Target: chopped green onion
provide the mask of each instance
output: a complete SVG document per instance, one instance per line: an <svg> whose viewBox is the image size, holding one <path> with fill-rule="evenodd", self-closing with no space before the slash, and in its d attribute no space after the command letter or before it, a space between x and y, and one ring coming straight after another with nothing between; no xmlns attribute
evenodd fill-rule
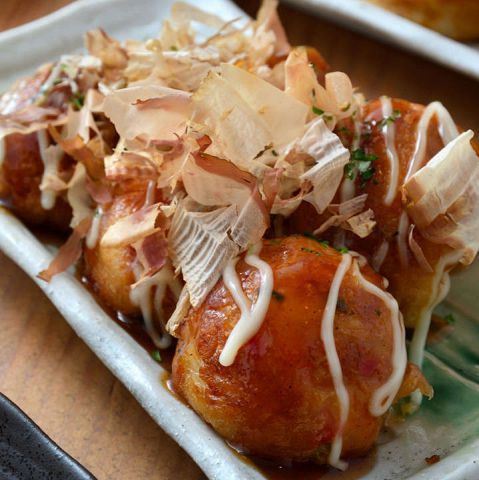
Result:
<svg viewBox="0 0 479 480"><path fill-rule="evenodd" d="M303 236L310 239L315 241L323 246L329 246L329 242L325 240L323 240L317 237L314 233L307 231L306 231L302 233L302 237Z"/></svg>
<svg viewBox="0 0 479 480"><path fill-rule="evenodd" d="M375 169L372 164L378 157L373 154L368 154L362 149L356 149L351 154L350 161L345 165L344 170L345 177L353 181L356 177L356 173L358 173L361 181L361 189L365 186L366 182L372 178L375 172Z"/></svg>
<svg viewBox="0 0 479 480"><path fill-rule="evenodd" d="M82 106L83 108L85 98L83 94L79 93L70 98L70 102L76 110L81 110Z"/></svg>
<svg viewBox="0 0 479 480"><path fill-rule="evenodd" d="M401 114L400 110L394 109L392 115L389 116L384 118L379 122L378 126L381 128L391 123L394 123L400 116L401 118Z"/></svg>
<svg viewBox="0 0 479 480"><path fill-rule="evenodd" d="M301 251L308 253L311 253L317 256L321 256L322 255L319 251L311 249L305 247L301 247Z"/></svg>
<svg viewBox="0 0 479 480"><path fill-rule="evenodd" d="M450 325L455 324L456 320L453 314L452 315L451 313L444 316L444 320Z"/></svg>
<svg viewBox="0 0 479 480"><path fill-rule="evenodd" d="M161 355L159 351L160 350L154 350L151 354L152 357L155 361L160 362L162 361Z"/></svg>

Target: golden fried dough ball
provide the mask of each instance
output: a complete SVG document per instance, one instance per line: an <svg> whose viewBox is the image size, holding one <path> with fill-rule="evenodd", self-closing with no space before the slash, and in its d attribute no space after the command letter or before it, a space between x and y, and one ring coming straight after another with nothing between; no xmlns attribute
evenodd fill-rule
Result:
<svg viewBox="0 0 479 480"><path fill-rule="evenodd" d="M126 315L137 316L141 313L139 307L132 303L130 297L130 287L135 281L133 270L133 264L136 255L134 250L130 245L122 246L104 247L99 240L93 248L84 248L84 258L85 274L90 281L94 289L102 301L111 308ZM99 238L104 234L108 227L120 218L127 216L140 208L145 200L145 192L140 190L126 193L115 197L111 205L103 214L100 225Z"/></svg>
<svg viewBox="0 0 479 480"><path fill-rule="evenodd" d="M5 151L0 177L0 194L17 215L30 224L39 225L46 225L58 230L67 231L71 217L71 209L67 202L62 197L58 196L52 209L46 211L41 204L41 193L39 187L42 179L44 168L39 151L37 135L33 133L25 135L16 133L8 136L4 139ZM73 170L73 161L65 155L59 165L59 175L68 180Z"/></svg>
<svg viewBox="0 0 479 480"><path fill-rule="evenodd" d="M112 203L103 206L99 231L98 240L91 249L85 244L84 253L84 273L94 289L102 303L115 311L132 318L141 317L141 308L130 299L131 287L136 281L134 270L136 260L136 252L131 245L106 246L101 243L101 238L108 228L120 219L140 210L145 204L147 193L147 183L141 179L133 180L112 187L114 192ZM169 318L176 305L176 297L168 286L162 305L165 318ZM153 313L153 323L156 324L161 321L153 301L155 289L151 288L150 294ZM154 204L161 200L160 190L156 190L153 200Z"/></svg>
<svg viewBox="0 0 479 480"><path fill-rule="evenodd" d="M58 195L52 208L42 207L40 187L44 172L44 163L42 157L45 153L46 146L55 143L42 126L51 120L55 120L66 112L74 95L70 83L54 83L46 82L52 72L52 65L46 65L41 67L31 76L18 81L0 97L0 129L22 126L26 128L41 123L33 133L11 133L0 139L0 196L15 213L30 224L43 224L58 230L68 230L71 217L71 210L62 193ZM73 159L65 154L60 161L57 173L60 180L67 183L73 174L75 163ZM95 85L95 79L88 77L87 72L80 71L76 79L79 90L77 96ZM111 129L105 119L100 119L99 126L108 145L115 141L115 134L111 135ZM50 87L44 88L49 83Z"/></svg>
<svg viewBox="0 0 479 480"><path fill-rule="evenodd" d="M373 177L365 181L357 175L355 181L355 195L368 194L364 209L372 209L376 223L375 230L363 240L349 232L338 235L337 229L331 229L320 235L333 242L337 241L367 257L372 267L389 280L389 289L398 302L404 317L406 325L413 327L442 296L444 283L443 274L457 265L458 258L444 265L446 257L453 253L450 247L433 243L423 238L418 230L414 229L411 235L429 264L430 270L421 260L421 265L412 250L409 239L411 223L403 214L405 210L400 187L404 182L416 148L418 124L425 110L425 106L398 99L392 99L393 116L385 120L380 99L367 103L362 110L362 132L359 147L367 155L373 155L376 159L370 164L374 171ZM385 138L382 127L387 120L395 125L395 145L398 161L398 187L391 204L386 204L385 199L390 183L390 165ZM289 218L288 232L313 231L320 226L325 219L324 215L319 217L310 205L304 204ZM426 131L426 141L421 167L425 164L444 147L437 116L433 116ZM352 145L354 128L351 119L338 124L337 131L346 145ZM338 192L335 201L339 202L342 200ZM409 222L401 227L401 219Z"/></svg>
<svg viewBox="0 0 479 480"><path fill-rule="evenodd" d="M59 230L67 230L71 219L71 208L61 196L57 198L52 209L46 210L41 206L41 193L39 187L42 180L44 168L40 153L37 133L24 134L14 133L6 136L2 141L2 155L0 173L0 195L19 217L31 224L38 225L43 224ZM18 112L23 119L21 123L28 124L26 112L40 94L41 87L48 77L51 71L51 65L47 65L38 69L36 73L30 77L18 81L6 92L0 98L0 126L9 124L11 118L15 119ZM68 105L66 93L57 91L43 101L42 106L49 107L54 106L65 110ZM64 156L59 165L59 176L66 180L70 179L74 164L71 158Z"/></svg>
<svg viewBox="0 0 479 480"><path fill-rule="evenodd" d="M339 404L321 335L322 319L334 275L343 257L334 249L302 236L293 236L278 240L265 240L259 257L273 268L274 288L268 311L258 332L241 348L232 366L221 366L219 358L228 337L240 316L240 311L221 279L200 307L191 309L177 332L179 338L172 374L174 388L222 436L235 447L252 454L274 459L325 462L333 439L338 431ZM363 288L355 274L354 265L348 269L340 286L334 317L334 340L351 405L343 433L343 457L363 454L374 445L383 419L370 414L369 406L373 393L388 380L393 368L391 353L393 347L392 316L384 301ZM236 266L244 292L252 302L260 286L260 273L241 259ZM383 280L366 265L360 271L367 280L382 290Z"/></svg>

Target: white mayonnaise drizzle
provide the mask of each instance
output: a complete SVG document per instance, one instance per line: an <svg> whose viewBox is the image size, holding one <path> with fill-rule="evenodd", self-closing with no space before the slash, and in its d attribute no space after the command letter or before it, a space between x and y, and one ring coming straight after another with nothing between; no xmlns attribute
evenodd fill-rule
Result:
<svg viewBox="0 0 479 480"><path fill-rule="evenodd" d="M1 167L4 161L6 154L6 142L5 137L1 137L0 140L0 167Z"/></svg>
<svg viewBox="0 0 479 480"><path fill-rule="evenodd" d="M57 154L49 157L46 151L49 145L49 143L46 130L39 130L37 134L38 143L40 156L44 166L44 169L42 179L40 186L41 192L41 198L40 198L42 209L49 210L54 207L57 195L57 194L54 190L47 188L42 188L43 181L50 176L56 176L58 171L59 162L63 156L63 151L59 149Z"/></svg>
<svg viewBox="0 0 479 480"><path fill-rule="evenodd" d="M59 78L61 74L62 70L62 65L63 65L62 61L60 61L56 63L56 64L52 69L48 77L41 87L41 92L44 97L46 93L50 91L54 84Z"/></svg>
<svg viewBox="0 0 479 480"><path fill-rule="evenodd" d="M245 344L257 333L263 322L268 309L273 289L273 273L270 265L258 257L262 247L262 243L258 242L249 252L245 257L245 262L250 265L258 269L260 274L260 286L257 298L253 306L243 291L239 277L236 271L236 264L239 258L232 259L227 265L223 272L223 281L226 288L231 294L233 298L240 310L241 314L240 318L231 332L224 346L219 359L220 364L224 366L229 366L233 364L240 348Z"/></svg>
<svg viewBox="0 0 479 480"><path fill-rule="evenodd" d="M421 368L423 363L425 347L430 326L433 309L445 298L449 291L450 285L450 280L448 268L457 263L462 256L462 251L455 250L442 257L435 267L435 271L430 299L428 305L421 313L414 332L409 349L409 360ZM422 393L418 390L411 394L411 412L415 411L421 405L422 399Z"/></svg>
<svg viewBox="0 0 479 480"><path fill-rule="evenodd" d="M88 233L86 239L86 244L87 248L91 249L95 247L98 241L99 237L100 228L101 222L103 215L103 210L99 206L94 214L92 222Z"/></svg>
<svg viewBox="0 0 479 480"><path fill-rule="evenodd" d="M382 131L385 142L387 156L390 164L390 176L388 189L384 198L384 204L388 206L392 204L397 194L399 174L399 160L395 144L395 133L396 129L395 122L385 121L383 123ZM392 102L390 97L382 96L380 98L383 117L385 119L392 117L393 113Z"/></svg>
<svg viewBox="0 0 479 480"><path fill-rule="evenodd" d="M410 361L421 367L423 362L424 352L427 336L429 330L432 312L436 305L442 301L449 291L449 275L448 268L455 264L461 259L463 252L455 250L440 258L435 266L435 270L429 302L421 314L418 322L415 328L409 351L409 357Z"/></svg>
<svg viewBox="0 0 479 480"><path fill-rule="evenodd" d="M134 268L135 279L139 282L131 286L130 297L133 304L140 307L147 331L156 346L161 349L168 348L172 342L172 337L166 332L165 327L166 322L164 316L163 307L163 303L168 287L177 300L181 292L182 287L179 281L175 276L170 263L168 261L159 271L152 276L138 281L142 274L141 267L138 262ZM161 332L158 332L153 322L153 309L158 315ZM153 303L151 297L154 289Z"/></svg>
<svg viewBox="0 0 479 480"><path fill-rule="evenodd" d="M401 385L407 363L407 354L406 350L404 326L397 302L392 296L364 278L356 261L354 262L353 269L353 273L364 290L381 299L390 313L392 328L393 339L392 360L392 371L388 380L374 392L371 398L369 409L372 415L378 417L384 414L390 407Z"/></svg>
<svg viewBox="0 0 479 480"><path fill-rule="evenodd" d="M362 122L360 118L360 110L359 107L355 116L354 114L353 120L354 128L354 132L352 145L352 149L353 151L359 148L361 140L361 134Z"/></svg>
<svg viewBox="0 0 479 480"><path fill-rule="evenodd" d="M328 463L336 468L343 470L347 469L348 464L340 459L343 441L343 431L346 424L349 413L349 406L350 404L349 395L343 380L342 370L335 344L334 333L334 321L340 287L345 275L350 267L352 260L352 256L348 254L344 254L332 280L321 322L321 336L339 405L339 425L331 446L331 450L328 457Z"/></svg>
<svg viewBox="0 0 479 480"><path fill-rule="evenodd" d="M375 271L379 272L380 269L388 253L389 249L389 244L388 240L384 239L378 248L372 256L371 265Z"/></svg>

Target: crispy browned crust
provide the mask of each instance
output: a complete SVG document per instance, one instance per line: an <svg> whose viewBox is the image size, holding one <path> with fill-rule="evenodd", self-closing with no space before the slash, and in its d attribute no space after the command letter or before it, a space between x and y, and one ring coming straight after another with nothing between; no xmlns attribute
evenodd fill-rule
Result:
<svg viewBox="0 0 479 480"><path fill-rule="evenodd" d="M400 190L390 206L384 205L383 199L389 184L389 164L384 137L378 125L384 119L379 99L366 103L362 113L363 120L369 121L370 128L365 129L360 146L366 153L375 155L377 159L374 163L375 172L373 181L369 181L361 188L358 179L356 187L357 195L364 193L368 195L364 209L372 209L377 223L376 227L370 235L363 239L348 233L346 237L346 246L362 254L370 261L384 240L389 240L389 251L379 272L389 280L389 290L398 302L407 326L414 327L430 301L434 290L435 272L425 271L417 262L412 255L408 266L402 267L399 261L399 252L396 238L399 226L399 220L404 207ZM425 106L398 99L392 99L393 110L400 112L400 116L395 121L396 133L395 137L399 163L399 185L403 184L410 160L415 150L417 125ZM289 218L288 232L314 231L325 219L318 216L311 205L304 204ZM416 231L415 237L423 252L434 270L437 264L443 256L451 251L450 247L431 243L423 238ZM444 147L438 131L437 119L433 117L428 130L428 138L424 160L425 164ZM353 126L349 118L338 125L338 130L344 127L347 134L339 133L347 145L352 142ZM331 229L322 235L330 241L335 239L335 229Z"/></svg>
<svg viewBox="0 0 479 480"><path fill-rule="evenodd" d="M44 225L60 231L68 231L71 217L71 207L60 195L56 200L54 207L50 210L43 209L41 205L41 193L39 188L44 168L40 155L36 133L26 135L20 134L11 134L5 138L6 154L2 165L0 179L0 195L10 208L23 220L32 225ZM64 173L67 180L71 175L73 163L69 157L64 157L60 165L60 173Z"/></svg>
<svg viewBox="0 0 479 480"><path fill-rule="evenodd" d="M134 248L127 246L104 247L98 241L93 249L84 248L84 262L85 274L96 292L104 303L114 310L121 312L125 315L138 316L141 310L130 301L130 287L135 281L132 266L135 256ZM140 191L121 195L116 197L102 219L99 239L109 226L119 219L139 209L144 201L144 193Z"/></svg>
<svg viewBox="0 0 479 480"><path fill-rule="evenodd" d="M39 187L41 182L44 168L40 155L36 132L27 135L18 133L8 135L4 140L5 157L0 168L0 198L14 211L16 215L29 224L34 225L43 225L61 231L68 231L71 217L71 209L67 202L60 195L56 200L54 207L50 210L43 209L40 202L41 194ZM42 85L48 77L51 71L51 65L43 65L32 76L21 79L12 85L10 89L0 97L0 120L8 119L10 115L29 107L36 98ZM73 160L66 155L60 165L60 175L64 175L64 179L68 180L73 172ZM50 106L66 108L67 103L64 92L49 99L44 106Z"/></svg>
<svg viewBox="0 0 479 480"><path fill-rule="evenodd" d="M261 256L273 269L275 295L271 300L268 312L258 333L240 349L233 366L223 367L218 361L227 337L239 318L239 310L230 294L220 280L200 308L192 309L179 330L179 341L173 367L174 387L226 440L246 451L266 457L324 462L338 425L338 403L321 338L321 321L331 282L341 258L338 252L300 235L277 241L265 241ZM344 432L343 455L348 456L364 453L375 444L382 420L369 414L369 402L373 391L384 382L391 372L392 331L390 314L379 299L364 290L349 270L341 286L338 305L335 315L335 342L351 402L351 408ZM240 261L237 267L244 289L251 300L256 294L260 280L257 270ZM380 287L381 279L367 266L363 274Z"/></svg>

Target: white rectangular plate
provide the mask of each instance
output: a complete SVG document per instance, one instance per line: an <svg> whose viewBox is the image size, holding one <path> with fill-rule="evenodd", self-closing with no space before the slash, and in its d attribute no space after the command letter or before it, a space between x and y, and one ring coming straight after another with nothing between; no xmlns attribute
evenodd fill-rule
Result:
<svg viewBox="0 0 479 480"><path fill-rule="evenodd" d="M37 278L38 273L48 265L52 258L52 248L41 243L11 214L0 208L0 249L17 263L42 289L77 333L113 373L128 388L154 420L186 450L210 478L227 480L262 479L262 474L234 454L224 441L191 410L167 391L160 380L165 370L101 309L84 286L69 273L58 275L48 284ZM400 435L390 433L367 462L366 472L364 462L355 466L347 473L332 472L320 478L362 478L370 480L438 479L447 480L473 480L479 478L479 370L474 359L470 360L469 349L476 353L479 342L479 327L469 316L465 307L458 312L457 336L434 351L436 356L427 355L426 372L438 392L434 400L428 403L402 426ZM30 72L39 64L66 52L80 48L83 31L100 26L116 38L132 37L143 38L159 31L160 19L167 16L172 0L81 0L51 15L21 27L0 34L0 88L5 87L14 79ZM478 268L460 279L452 298L474 310L475 294L471 275L478 275ZM207 2L207 8L226 19L237 17L241 12L228 0L215 0ZM433 454L441 454L441 462L428 468L423 459ZM466 346L465 355L461 356L454 341Z"/></svg>
<svg viewBox="0 0 479 480"><path fill-rule="evenodd" d="M424 56L441 64L473 77L479 80L479 46L456 41L395 14L370 3L365 0L285 0L286 3L308 10L318 15L340 24L376 38L380 41L392 43Z"/></svg>

